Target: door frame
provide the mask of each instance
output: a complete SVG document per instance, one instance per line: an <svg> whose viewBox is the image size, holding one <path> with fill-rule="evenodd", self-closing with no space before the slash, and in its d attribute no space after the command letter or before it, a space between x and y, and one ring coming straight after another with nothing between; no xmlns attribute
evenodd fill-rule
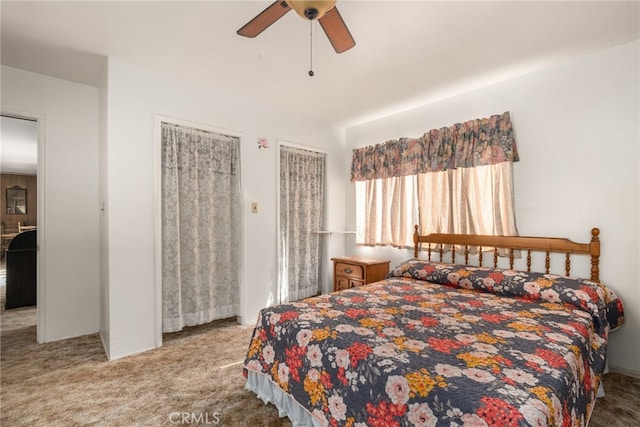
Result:
<svg viewBox="0 0 640 427"><path fill-rule="evenodd" d="M37 259L36 288L37 292L36 299L36 320L37 342L40 344L46 342L46 248L46 224L45 165L45 140L46 116L42 114L18 110L2 107L0 110L1 115L11 116L20 119L36 120L38 132L37 141L37 169L36 173L37 181L37 225L38 229L37 238Z"/></svg>
<svg viewBox="0 0 640 427"><path fill-rule="evenodd" d="M245 189L244 184L245 180L243 160L246 158L243 145L244 133L238 131L217 127L210 125L162 115L154 115L154 122L154 285L154 300L156 308L155 325L156 347L161 347L163 342L162 319L162 235L162 123L170 123L182 126L189 127L236 137L240 139L240 190L242 199L245 200ZM238 321L241 325L246 318L246 265L244 261L246 257L245 232L247 220L246 215L246 209L243 209L244 213L242 218L241 237L240 241L242 242L241 255L242 262L239 295L240 313Z"/></svg>

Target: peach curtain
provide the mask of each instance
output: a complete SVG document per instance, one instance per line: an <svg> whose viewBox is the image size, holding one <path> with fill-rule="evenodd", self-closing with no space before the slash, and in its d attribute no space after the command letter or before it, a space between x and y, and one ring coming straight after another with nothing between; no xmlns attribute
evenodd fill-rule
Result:
<svg viewBox="0 0 640 427"><path fill-rule="evenodd" d="M421 233L453 233L499 235L517 235L512 184L512 162L519 160L509 112L487 118L474 120L426 132L421 138L402 138L381 144L355 149L353 155L351 178L356 183L356 244L404 247L413 247L413 226L419 224Z"/></svg>

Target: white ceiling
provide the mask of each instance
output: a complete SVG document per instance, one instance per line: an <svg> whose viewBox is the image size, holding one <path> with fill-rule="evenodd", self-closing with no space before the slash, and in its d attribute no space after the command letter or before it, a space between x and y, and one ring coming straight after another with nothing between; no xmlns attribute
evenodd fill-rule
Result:
<svg viewBox="0 0 640 427"><path fill-rule="evenodd" d="M238 36L235 31L272 2L266 1L141 1L1 2L1 64L97 86L106 56L113 57L192 80L198 84L234 93L262 104L316 118L329 124L346 127L539 69L553 64L639 38L640 2L470 1L371 1L339 0L337 5L357 44L343 55L334 52L320 27L314 24L313 61L315 77L308 77L310 54L310 24L291 11L254 40Z"/></svg>

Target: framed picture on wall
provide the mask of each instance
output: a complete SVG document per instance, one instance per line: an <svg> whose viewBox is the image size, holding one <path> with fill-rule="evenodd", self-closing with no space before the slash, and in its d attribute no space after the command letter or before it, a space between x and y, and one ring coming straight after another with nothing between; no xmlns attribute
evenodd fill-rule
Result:
<svg viewBox="0 0 640 427"><path fill-rule="evenodd" d="M6 189L6 206L7 214L27 214L26 197L26 189L18 186L14 186Z"/></svg>

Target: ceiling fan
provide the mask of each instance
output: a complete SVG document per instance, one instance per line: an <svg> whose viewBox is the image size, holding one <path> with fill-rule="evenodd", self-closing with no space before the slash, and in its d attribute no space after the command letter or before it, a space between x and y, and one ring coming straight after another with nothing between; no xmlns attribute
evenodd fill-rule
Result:
<svg viewBox="0 0 640 427"><path fill-rule="evenodd" d="M252 38L258 35L292 9L293 9L302 17L311 21L317 19L337 54L341 53L355 46L355 41L352 36L335 5L336 0L277 0L237 31L238 35Z"/></svg>

